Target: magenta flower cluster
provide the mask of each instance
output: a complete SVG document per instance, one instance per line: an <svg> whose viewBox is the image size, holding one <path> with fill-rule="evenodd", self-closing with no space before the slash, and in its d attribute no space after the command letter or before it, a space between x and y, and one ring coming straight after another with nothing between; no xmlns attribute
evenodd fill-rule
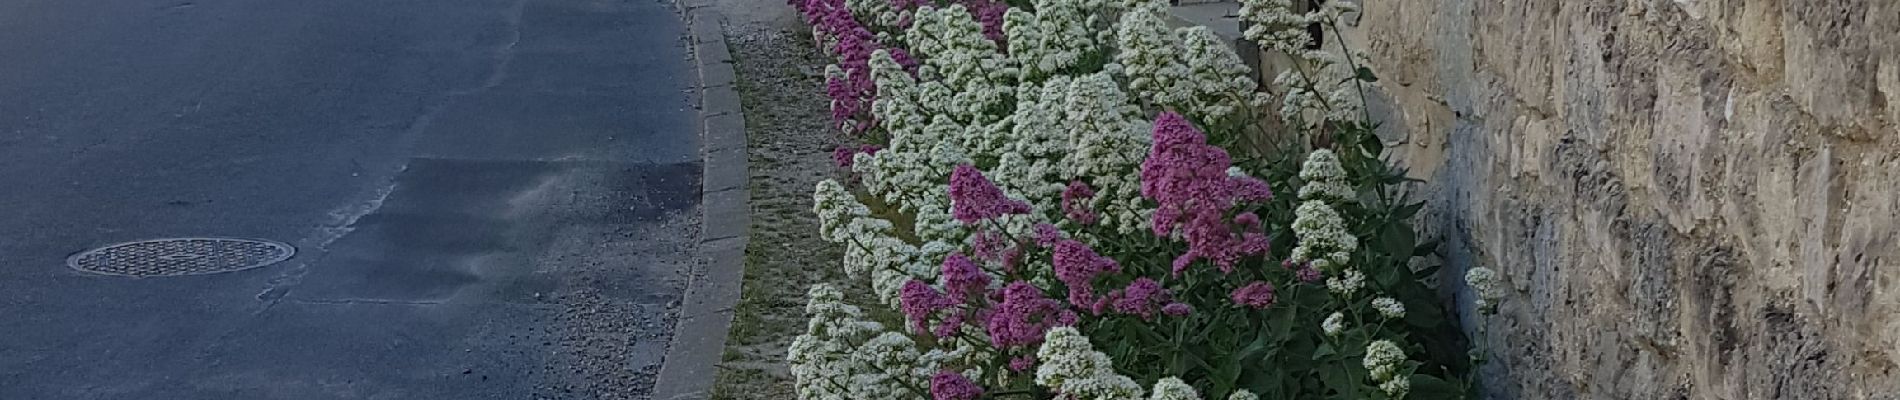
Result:
<svg viewBox="0 0 1900 400"><path fill-rule="evenodd" d="M952 217L966 224L971 224L1011 214L1024 214L1029 212L1031 208L1027 202L1010 198L999 188L974 167L968 164L956 166L949 180L948 196L952 204Z"/></svg>
<svg viewBox="0 0 1900 400"><path fill-rule="evenodd" d="M1271 283L1263 281L1254 281L1231 292L1229 299L1236 305L1259 309L1263 309L1272 305L1275 300L1275 288Z"/></svg>
<svg viewBox="0 0 1900 400"><path fill-rule="evenodd" d="M1061 301L1046 297L1040 288L1026 281L1017 281L1009 284L1002 291L1001 299L988 314L986 329L993 346L1000 348L1026 347L1040 344L1047 330L1059 326L1073 326L1079 317L1067 309Z"/></svg>
<svg viewBox="0 0 1900 400"><path fill-rule="evenodd" d="M959 302L968 302L972 297L985 295L989 289L991 278L986 274L971 260L960 254L950 254L942 265L941 275L946 293L952 299Z"/></svg>
<svg viewBox="0 0 1900 400"><path fill-rule="evenodd" d="M1035 243L1041 247L1052 247L1063 240L1065 236L1059 228L1054 225L1046 223L1039 223L1033 229Z"/></svg>
<svg viewBox="0 0 1900 400"><path fill-rule="evenodd" d="M1091 187L1081 180L1072 180L1061 194L1060 207L1068 219L1085 226L1094 224L1100 217L1090 208L1090 203L1097 194Z"/></svg>
<svg viewBox="0 0 1900 400"><path fill-rule="evenodd" d="M1140 277L1124 288L1112 293L1108 297L1112 303L1113 310L1117 313L1139 316L1145 320L1151 320L1155 314L1171 296L1169 292L1161 286L1159 282L1147 277Z"/></svg>
<svg viewBox="0 0 1900 400"><path fill-rule="evenodd" d="M902 11L912 11L921 7L935 4L933 0L890 0L890 3L894 9Z"/></svg>
<svg viewBox="0 0 1900 400"><path fill-rule="evenodd" d="M931 380L930 389L932 400L975 400L981 397L984 391L982 387L961 374L954 371L945 370L937 373Z"/></svg>
<svg viewBox="0 0 1900 400"><path fill-rule="evenodd" d="M1005 42L1005 34L1003 30L1004 18L1010 6L1002 0L964 0L963 2L982 26L985 37L996 43L1001 47Z"/></svg>
<svg viewBox="0 0 1900 400"><path fill-rule="evenodd" d="M1242 257L1266 254L1270 243L1259 225L1258 216L1243 214L1230 219L1226 215L1229 209L1242 202L1255 202L1269 199L1272 195L1265 182L1252 177L1227 175L1231 160L1225 150L1206 143L1206 137L1187 120L1174 112L1163 112L1155 122L1151 152L1141 167L1141 194L1159 205L1151 219L1154 234L1165 238L1179 234L1188 244L1189 250L1173 260L1173 272L1179 274L1195 260L1209 260L1228 273Z"/></svg>
<svg viewBox="0 0 1900 400"><path fill-rule="evenodd" d="M881 48L889 52L893 60L915 74L917 62L904 49L879 43L875 34L855 19L843 0L790 0L791 4L800 11L820 35L832 41L831 53L837 57L842 76L829 76L826 83L826 93L832 100L832 117L835 126L842 129L848 127L853 134L860 133L874 124L869 107L876 97L876 89L869 67L869 60L873 52Z"/></svg>
<svg viewBox="0 0 1900 400"><path fill-rule="evenodd" d="M900 290L899 298L900 302L900 310L906 317L914 332L933 332L954 333L954 327L942 327L950 324L941 324L939 329L933 329L930 324L931 319L940 311L949 310L958 304L955 300L920 280L910 280Z"/></svg>
<svg viewBox="0 0 1900 400"><path fill-rule="evenodd" d="M835 149L832 154L832 159L835 166L841 169L848 170L852 168L855 161L855 156L859 154L875 154L883 148L880 146L868 144L857 146L840 146Z"/></svg>
<svg viewBox="0 0 1900 400"><path fill-rule="evenodd" d="M965 323L976 303L989 295L991 278L972 260L960 254L950 254L942 264L941 275L944 287L941 291L922 281L914 279L905 283L899 292L900 310L911 324L912 330L916 332L929 332L938 337L952 336ZM933 327L930 322L934 316L941 320Z"/></svg>
<svg viewBox="0 0 1900 400"><path fill-rule="evenodd" d="M1194 310L1190 305L1183 303L1176 302L1174 303L1170 303L1162 307L1163 314L1176 317L1188 315Z"/></svg>
<svg viewBox="0 0 1900 400"><path fill-rule="evenodd" d="M1007 368L1012 371L1017 372L1022 372L1027 370L1034 366L1037 360L1037 358L1032 354L1012 358L1009 362Z"/></svg>
<svg viewBox="0 0 1900 400"><path fill-rule="evenodd" d="M1052 265L1057 278L1068 288L1068 303L1081 307L1086 307L1096 314L1100 314L1105 302L1098 303L1095 293L1093 280L1100 275L1111 272L1119 272L1121 268L1115 260L1097 253L1086 244L1075 240L1065 239L1057 241L1052 250Z"/></svg>

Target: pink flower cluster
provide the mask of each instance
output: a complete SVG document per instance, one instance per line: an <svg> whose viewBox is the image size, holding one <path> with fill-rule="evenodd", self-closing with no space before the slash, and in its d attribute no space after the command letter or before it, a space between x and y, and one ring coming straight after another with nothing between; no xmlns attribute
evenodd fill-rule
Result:
<svg viewBox="0 0 1900 400"><path fill-rule="evenodd" d="M991 278L980 269L974 262L960 254L951 254L942 265L941 275L947 295L958 302L966 302L974 297L985 295L988 291Z"/></svg>
<svg viewBox="0 0 1900 400"><path fill-rule="evenodd" d="M982 26L985 37L997 43L1000 47L1005 41L1005 35L1003 29L1004 17L1009 9L1009 5L1003 1L997 0L964 0L963 2Z"/></svg>
<svg viewBox="0 0 1900 400"><path fill-rule="evenodd" d="M1061 194L1060 206L1067 218L1081 225L1093 225L1099 217L1090 207L1090 203L1096 194L1092 188L1081 180L1072 180Z"/></svg>
<svg viewBox="0 0 1900 400"><path fill-rule="evenodd" d="M913 330L919 332L930 332L938 337L953 336L970 315L970 310L976 308L973 303L984 299L989 295L991 278L986 274L970 259L960 254L952 254L944 260L941 272L944 290L939 290L922 281L910 280L900 290L900 310L910 322ZM936 316L941 316L941 322L935 327L930 326L929 320Z"/></svg>
<svg viewBox="0 0 1900 400"><path fill-rule="evenodd" d="M1275 288L1271 283L1263 281L1254 281L1231 292L1230 300L1237 305L1259 309L1263 309L1272 305L1275 300Z"/></svg>
<svg viewBox="0 0 1900 400"><path fill-rule="evenodd" d="M901 310L915 332L929 332L939 338L953 336L967 323L977 323L987 332L993 345L1003 349L1026 347L1039 344L1047 330L1059 326L1071 326L1077 322L1078 316L1059 300L1049 298L1036 286L1024 281L1014 281L1000 290L988 289L989 280L966 257L952 256L945 264L945 279L948 292L940 291L919 280L908 281L900 292ZM935 326L930 323L933 318L939 319Z"/></svg>
<svg viewBox="0 0 1900 400"><path fill-rule="evenodd" d="M1052 247L1062 240L1065 236L1059 228L1054 225L1046 223L1040 223L1033 227L1034 239L1035 243L1041 247Z"/></svg>
<svg viewBox="0 0 1900 400"><path fill-rule="evenodd" d="M1206 137L1181 115L1164 111L1155 121L1151 151L1141 167L1141 195L1158 203L1158 207L1152 217L1153 233L1166 238L1178 234L1187 241L1189 249L1173 261L1173 272L1178 274L1194 261L1202 259L1212 261L1224 272L1229 272L1242 257L1266 254L1269 244L1256 215L1243 213L1231 219L1226 216L1228 210L1241 202L1255 202L1269 199L1272 195L1265 182L1251 177L1227 175L1231 160L1225 150L1206 143Z"/></svg>
<svg viewBox="0 0 1900 400"><path fill-rule="evenodd" d="M905 11L910 11L925 6L934 5L934 0L891 0L890 2L894 9Z"/></svg>
<svg viewBox="0 0 1900 400"><path fill-rule="evenodd" d="M869 60L874 51L883 48L889 52L894 61L915 73L917 62L903 48L879 44L874 33L854 19L844 0L790 0L791 4L800 11L820 35L832 41L831 53L837 57L842 76L827 77L826 92L832 99L832 117L835 125L840 128L850 127L852 134L861 132L873 125L869 107L876 96L876 88L870 72ZM855 124L846 124L851 121L859 121Z"/></svg>
<svg viewBox="0 0 1900 400"><path fill-rule="evenodd" d="M975 400L981 397L984 391L982 387L961 374L946 370L938 372L931 380L930 389L932 400Z"/></svg>
<svg viewBox="0 0 1900 400"><path fill-rule="evenodd" d="M900 310L909 321L914 332L931 332L939 337L948 336L954 333L956 327L946 321L934 329L930 326L930 320L941 311L952 311L950 316L944 316L945 320L958 319L961 314L952 309L960 303L920 280L910 280L900 290Z"/></svg>
<svg viewBox="0 0 1900 400"><path fill-rule="evenodd" d="M1318 269L1313 267L1310 262L1300 263L1295 263L1290 260L1282 260L1282 267L1294 272L1296 279L1303 283L1313 283L1317 282L1322 278L1322 274Z"/></svg>
<svg viewBox="0 0 1900 400"><path fill-rule="evenodd" d="M1073 326L1079 317L1067 309L1061 301L1046 297L1040 288L1026 281L1017 281L1011 283L1003 289L1000 302L996 303L988 316L986 330L993 345L999 348L1025 347L1040 344L1047 330L1059 326Z"/></svg>
<svg viewBox="0 0 1900 400"><path fill-rule="evenodd" d="M850 170L853 166L856 154L875 154L883 148L876 145L866 144L854 147L852 146L840 146L835 149L832 154L832 159L836 167L845 170Z"/></svg>
<svg viewBox="0 0 1900 400"><path fill-rule="evenodd" d="M1099 314L1107 302L1098 303L1094 291L1094 279L1103 273L1118 272L1122 269L1115 260L1101 255L1085 244L1075 240L1064 239L1057 242L1052 250L1052 262L1054 271L1058 280L1064 283L1068 290L1068 302L1079 307L1089 307L1093 313Z"/></svg>
<svg viewBox="0 0 1900 400"><path fill-rule="evenodd" d="M971 224L1011 214L1025 214L1031 210L1027 202L1010 198L973 166L965 164L956 167L950 178L948 196L952 204L952 217L966 224Z"/></svg>
<svg viewBox="0 0 1900 400"><path fill-rule="evenodd" d="M1132 282L1128 286L1109 295L1115 312L1119 313L1139 316L1145 320L1152 319L1154 315L1170 297L1170 293L1157 282L1147 277L1141 277Z"/></svg>

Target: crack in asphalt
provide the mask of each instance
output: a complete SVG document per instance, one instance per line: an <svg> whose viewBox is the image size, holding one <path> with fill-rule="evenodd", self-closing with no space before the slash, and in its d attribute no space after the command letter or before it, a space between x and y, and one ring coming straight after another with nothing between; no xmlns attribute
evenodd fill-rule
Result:
<svg viewBox="0 0 1900 400"><path fill-rule="evenodd" d="M288 302L299 304L328 305L397 305L430 306L442 304L444 302L436 301L411 301L379 299L292 299Z"/></svg>

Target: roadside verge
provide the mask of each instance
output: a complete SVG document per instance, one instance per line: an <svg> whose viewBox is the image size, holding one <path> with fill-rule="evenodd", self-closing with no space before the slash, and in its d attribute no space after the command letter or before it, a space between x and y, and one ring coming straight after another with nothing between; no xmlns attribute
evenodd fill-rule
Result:
<svg viewBox="0 0 1900 400"><path fill-rule="evenodd" d="M716 377L743 279L744 261L750 223L749 207L747 143L744 113L734 84L735 74L732 57L723 34L724 17L706 0L680 0L677 4L687 24L688 40L699 75L698 94L702 165L702 184L700 261L690 274L669 348L653 390L653 399L706 399Z"/></svg>

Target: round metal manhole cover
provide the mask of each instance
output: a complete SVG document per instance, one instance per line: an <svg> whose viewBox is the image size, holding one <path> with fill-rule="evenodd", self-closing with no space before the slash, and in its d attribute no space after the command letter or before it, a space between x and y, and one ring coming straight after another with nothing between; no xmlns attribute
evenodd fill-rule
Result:
<svg viewBox="0 0 1900 400"><path fill-rule="evenodd" d="M142 241L116 244L75 254L68 259L68 265L76 270L101 274L138 277L196 275L237 271L271 265L291 258L295 253L295 248L286 244L267 240L220 238L179 238Z"/></svg>

